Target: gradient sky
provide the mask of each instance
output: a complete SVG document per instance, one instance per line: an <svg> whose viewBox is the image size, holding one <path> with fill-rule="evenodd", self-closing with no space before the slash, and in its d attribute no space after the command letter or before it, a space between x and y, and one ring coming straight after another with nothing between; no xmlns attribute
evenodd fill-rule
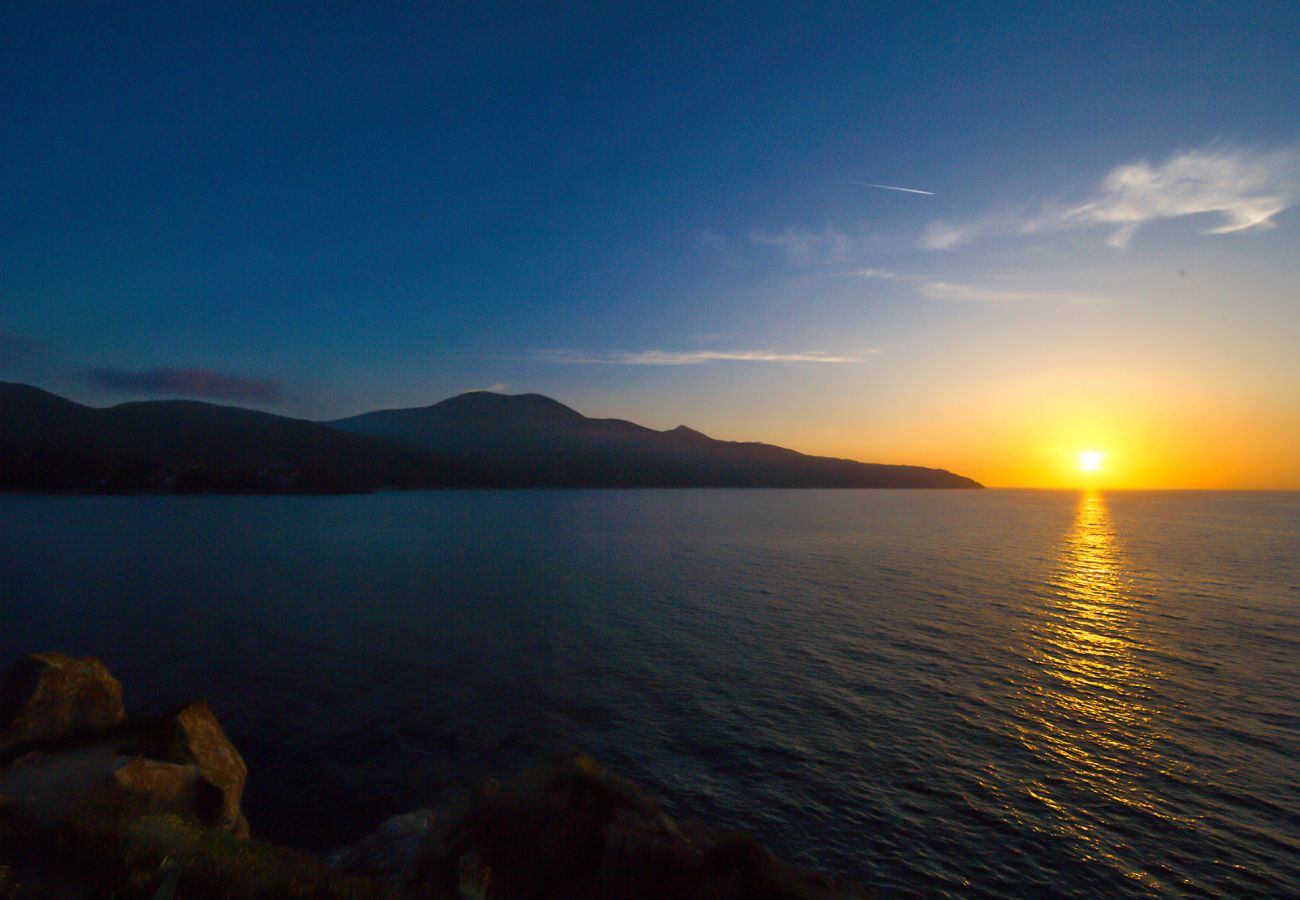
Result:
<svg viewBox="0 0 1300 900"><path fill-rule="evenodd" d="M196 396L316 419L432 402L471 388L544 392L590 415L625 417L659 429L686 423L721 438L766 440L809 452L947 467L992 485L1077 485L1079 451L1105 451L1106 467L1091 480L1114 487L1300 487L1300 15L1294 2L1245 3L504 5L500 4L3 4L0 12L0 379L30 382L95 406L145 397Z"/></svg>

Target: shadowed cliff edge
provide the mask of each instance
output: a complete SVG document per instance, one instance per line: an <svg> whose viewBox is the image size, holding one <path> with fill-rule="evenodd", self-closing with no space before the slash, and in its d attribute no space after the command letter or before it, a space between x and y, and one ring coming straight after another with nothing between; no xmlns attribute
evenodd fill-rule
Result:
<svg viewBox="0 0 1300 900"><path fill-rule="evenodd" d="M810 456L768 444L716 440L684 426L661 432L618 419L591 419L547 397L472 392L423 408L372 412L347 419L322 423L194 401L137 401L103 409L84 406L31 386L0 382L0 490L82 493L337 493L441 487L758 487L781 488L979 488L979 483L945 470Z"/></svg>
<svg viewBox="0 0 1300 900"><path fill-rule="evenodd" d="M545 900L549 898L697 898L773 900L826 900L864 896L859 887L784 864L747 835L721 833L693 821L674 822L638 787L613 775L587 756L558 756L503 782L485 780L470 795L446 808L420 810L391 818L375 832L326 860L253 840L239 806L248 769L205 702L193 702L157 718L128 718L122 700L122 687L99 661L43 652L24 657L0 676L0 897L350 898L419 898L423 900Z"/></svg>

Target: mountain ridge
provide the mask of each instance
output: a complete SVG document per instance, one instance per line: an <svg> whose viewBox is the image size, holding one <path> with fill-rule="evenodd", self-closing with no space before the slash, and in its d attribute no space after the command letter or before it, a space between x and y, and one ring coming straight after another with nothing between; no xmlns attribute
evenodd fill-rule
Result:
<svg viewBox="0 0 1300 900"><path fill-rule="evenodd" d="M943 469L867 463L810 455L764 443L719 441L684 425L660 432L623 419L592 419L545 395L468 392L425 407L379 410L339 420L318 422L196 400L142 400L105 407L88 407L33 386L0 382L0 490L88 493L325 493L446 487L981 487L976 482Z"/></svg>
<svg viewBox="0 0 1300 900"><path fill-rule="evenodd" d="M661 432L623 419L587 417L560 402L538 394L507 395L480 391L458 395L429 406L381 410L324 423L342 430L402 441L432 450L463 467L488 466L503 483L566 486L759 486L782 487L980 487L977 482L942 469L880 464L808 455L766 443L717 440L684 425Z"/></svg>

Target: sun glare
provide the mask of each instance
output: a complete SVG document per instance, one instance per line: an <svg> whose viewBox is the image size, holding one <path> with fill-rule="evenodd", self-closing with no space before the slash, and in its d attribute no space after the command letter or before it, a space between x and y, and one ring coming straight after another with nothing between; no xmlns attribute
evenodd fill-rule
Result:
<svg viewBox="0 0 1300 900"><path fill-rule="evenodd" d="M1079 452L1078 459L1078 467L1081 472L1098 472L1102 470L1104 462L1104 453L1099 451L1091 450Z"/></svg>

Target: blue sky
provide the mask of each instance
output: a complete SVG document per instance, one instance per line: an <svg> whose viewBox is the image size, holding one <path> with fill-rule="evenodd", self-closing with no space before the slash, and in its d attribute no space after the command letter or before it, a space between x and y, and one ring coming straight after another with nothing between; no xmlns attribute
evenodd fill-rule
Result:
<svg viewBox="0 0 1300 900"><path fill-rule="evenodd" d="M619 415L664 428L684 421L723 437L773 440L817 452L934 464L996 457L1018 426L967 422L962 415L1014 396L1030 418L1048 384L1065 384L1077 406L1098 411L1151 385L1223 386L1225 403L1255 402L1276 481L1297 474L1280 459L1297 390L1297 149L1300 145L1300 18L1293 3L696 5L306 4L4 5L0 24L0 379L27 380L94 404L151 396L203 395L314 418L430 402L472 387L545 392L592 414ZM926 190L929 196L866 187L864 181Z"/></svg>

